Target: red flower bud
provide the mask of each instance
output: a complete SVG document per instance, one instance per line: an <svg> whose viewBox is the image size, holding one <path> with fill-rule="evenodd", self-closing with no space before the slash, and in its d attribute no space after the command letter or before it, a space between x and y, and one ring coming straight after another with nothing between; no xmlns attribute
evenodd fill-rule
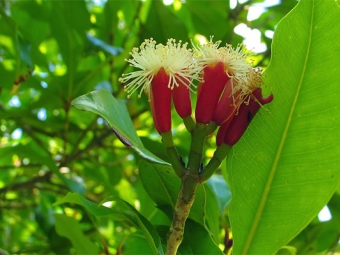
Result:
<svg viewBox="0 0 340 255"><path fill-rule="evenodd" d="M233 146L241 137L244 133L253 118L262 105L269 103L274 99L272 94L266 98L262 98L262 90L259 88L254 91L250 97L249 102L242 103L239 109L237 114L232 118L230 124L225 131L224 141L223 142L229 146Z"/></svg>
<svg viewBox="0 0 340 255"><path fill-rule="evenodd" d="M168 76L162 67L157 74L153 78L151 82L150 99L150 104L153 118L155 125L155 127L159 134L171 131L171 95L172 91L168 87L170 77Z"/></svg>
<svg viewBox="0 0 340 255"><path fill-rule="evenodd" d="M233 117L230 118L221 125L217 133L216 138L216 145L219 146L223 143L226 132L231 122Z"/></svg>
<svg viewBox="0 0 340 255"><path fill-rule="evenodd" d="M224 69L224 65L222 62L218 62L215 66L208 66L203 69L203 82L201 82L199 86L197 102L195 114L197 122L207 124L212 120L215 109L219 99L223 91L225 85L230 78L229 78Z"/></svg>
<svg viewBox="0 0 340 255"><path fill-rule="evenodd" d="M172 92L173 98L173 102L176 110L180 117L183 118L190 116L192 111L190 93L189 85L190 83L191 82L186 80L182 81L178 79L178 82L179 86L175 86ZM185 82L186 84L183 83Z"/></svg>

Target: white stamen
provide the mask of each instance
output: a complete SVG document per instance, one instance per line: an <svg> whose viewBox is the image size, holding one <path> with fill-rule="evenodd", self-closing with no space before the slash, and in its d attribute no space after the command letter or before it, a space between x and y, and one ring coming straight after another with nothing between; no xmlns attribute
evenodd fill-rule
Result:
<svg viewBox="0 0 340 255"><path fill-rule="evenodd" d="M169 39L166 45L158 44L152 38L144 41L139 48L133 48L130 54L132 58L126 61L130 63L130 65L140 70L135 71L127 74L123 74L119 81L123 83L129 82L123 87L128 94L129 98L136 90L141 89L139 95L140 97L143 90L150 96L150 88L153 77L158 73L162 67L168 76L169 74L169 82L167 85L169 89L173 89L179 86L179 83L183 84L191 90L192 90L191 86L197 87L193 85L193 80L200 80L200 73L202 69L195 59L191 50L187 49L187 43L182 44L180 40L177 44L174 39Z"/></svg>

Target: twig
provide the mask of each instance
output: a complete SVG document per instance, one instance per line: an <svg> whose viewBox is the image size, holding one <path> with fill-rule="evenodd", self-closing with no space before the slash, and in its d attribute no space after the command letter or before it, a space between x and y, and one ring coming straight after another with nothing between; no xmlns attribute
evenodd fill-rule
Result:
<svg viewBox="0 0 340 255"><path fill-rule="evenodd" d="M9 185L0 189L0 194L5 193L12 190L18 190L22 189L31 188L37 183L42 182L48 182L50 179L52 175L52 172L48 171L43 175L34 177L31 179L27 181L18 183L15 183L11 185Z"/></svg>

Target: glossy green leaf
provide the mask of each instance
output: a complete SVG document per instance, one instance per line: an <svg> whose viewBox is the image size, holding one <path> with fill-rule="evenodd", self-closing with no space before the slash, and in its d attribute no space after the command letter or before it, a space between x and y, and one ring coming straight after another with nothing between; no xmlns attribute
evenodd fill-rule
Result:
<svg viewBox="0 0 340 255"><path fill-rule="evenodd" d="M274 95L273 102L261 110L240 142L235 147L228 158L228 175L233 196L230 208L230 218L234 240L233 254L272 254L298 234L318 213L339 186L340 178L340 148L338 144L340 137L340 116L338 96L340 92L340 73L338 69L338 61L340 57L340 31L337 25L340 21L340 10L335 0L301 0L293 11L288 14L279 24L275 33L272 49L272 60L265 74L265 83Z"/></svg>
<svg viewBox="0 0 340 255"><path fill-rule="evenodd" d="M81 110L89 111L99 115L106 119L112 128L114 132L123 144L130 147L136 151L140 156L150 161L156 162L162 164L169 164L164 161L160 159L153 154L144 147L134 128L133 124L130 117L125 104L123 101L115 99L109 91L105 90L99 90L84 95L77 98L72 101L72 105L77 108Z"/></svg>
<svg viewBox="0 0 340 255"><path fill-rule="evenodd" d="M56 214L55 217L56 222L55 224L56 230L58 234L67 238L72 242L72 244L76 251L76 254L97 254L99 249L87 236L85 236L82 230L80 225L75 219L62 214Z"/></svg>
<svg viewBox="0 0 340 255"><path fill-rule="evenodd" d="M87 211L97 217L109 216L118 221L127 221L133 224L142 231L145 237L148 242L150 247L155 254L163 254L160 239L156 231L148 220L143 216L133 207L125 201L118 198L114 198L106 199L106 201L113 201L114 203L113 208L104 207L88 200L76 193L68 193L67 195L55 203L54 205L59 205L65 203L73 203L78 204L84 206Z"/></svg>

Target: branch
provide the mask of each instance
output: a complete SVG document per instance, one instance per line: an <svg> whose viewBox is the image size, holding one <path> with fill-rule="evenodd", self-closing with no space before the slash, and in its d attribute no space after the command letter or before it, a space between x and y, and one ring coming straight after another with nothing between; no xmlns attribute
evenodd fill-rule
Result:
<svg viewBox="0 0 340 255"><path fill-rule="evenodd" d="M5 193L9 191L24 189L29 189L33 188L36 183L45 182L49 182L53 172L49 171L44 174L45 175L37 176L36 176L29 180L24 182L16 183L12 184L0 189L0 194Z"/></svg>

